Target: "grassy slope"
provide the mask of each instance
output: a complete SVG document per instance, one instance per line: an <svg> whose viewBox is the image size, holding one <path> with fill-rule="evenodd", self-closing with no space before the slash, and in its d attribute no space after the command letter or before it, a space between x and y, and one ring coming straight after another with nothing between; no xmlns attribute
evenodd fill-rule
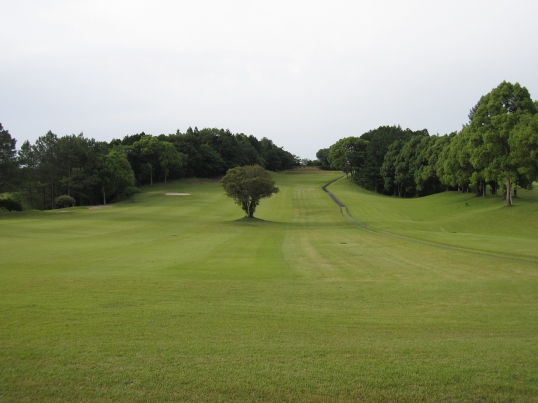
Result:
<svg viewBox="0 0 538 403"><path fill-rule="evenodd" d="M432 247L358 230L343 220L333 202L319 188L337 175L323 172L316 174L274 174L282 192L261 204L257 215L264 220L244 221L240 209L225 198L217 183L209 181L182 181L145 190L136 203L123 203L101 211L77 208L63 214L56 211L2 214L0 222L0 401L187 401L342 401L347 400L436 401L532 401L538 394L538 271L536 265ZM414 236L440 237L437 241L458 244L435 226L461 233L494 236L468 218L459 220L457 213L438 226L431 198L400 201L370 195L340 180L329 188L349 206L356 217L382 229ZM529 203L530 217L516 214L500 246L519 238L536 248L536 233L516 231L536 218L536 204ZM457 212L460 195L434 196ZM163 196L166 191L190 192L188 197ZM478 216L488 209L471 206ZM471 246L489 248L477 241ZM516 253L511 247L500 252Z"/></svg>
<svg viewBox="0 0 538 403"><path fill-rule="evenodd" d="M360 188L348 180L340 180L329 188L345 203L349 206L353 215L373 228L432 242L496 254L509 255L538 261L538 190L518 190L519 197L515 199L515 206L506 209L500 196L476 197L472 194L464 194L456 192L446 192L422 198L404 199L377 195Z"/></svg>

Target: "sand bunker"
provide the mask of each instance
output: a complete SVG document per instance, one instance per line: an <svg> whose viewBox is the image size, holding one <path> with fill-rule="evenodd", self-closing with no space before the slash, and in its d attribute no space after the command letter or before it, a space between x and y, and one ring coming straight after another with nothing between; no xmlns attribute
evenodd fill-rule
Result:
<svg viewBox="0 0 538 403"><path fill-rule="evenodd" d="M98 209L111 208L112 206L107 205L104 205L100 206L94 206L88 208L90 209Z"/></svg>
<svg viewBox="0 0 538 403"><path fill-rule="evenodd" d="M166 193L167 196L187 196L191 194L188 193Z"/></svg>

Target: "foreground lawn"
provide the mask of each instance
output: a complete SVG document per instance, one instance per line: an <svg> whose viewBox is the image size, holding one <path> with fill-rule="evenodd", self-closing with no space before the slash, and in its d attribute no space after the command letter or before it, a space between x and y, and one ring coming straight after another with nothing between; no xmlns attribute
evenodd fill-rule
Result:
<svg viewBox="0 0 538 403"><path fill-rule="evenodd" d="M244 220L240 209L225 197L217 181L188 180L147 188L134 203L121 203L105 209L78 208L60 211L0 214L0 401L103 401L107 402L248 401L297 401L320 402L361 401L522 401L538 401L538 279L536 222L538 202L525 196L526 204L502 210L502 204L475 206L477 199L465 199L459 194L444 194L422 199L400 200L370 194L343 180L329 187L349 207L352 214L379 232L366 232L349 224L320 186L340 175L327 172L274 174L280 193L259 205L258 220ZM165 196L165 192L187 192L191 196ZM443 248L414 241L419 238L447 247ZM453 208L435 208L437 201ZM505 231L495 235L495 224Z"/></svg>

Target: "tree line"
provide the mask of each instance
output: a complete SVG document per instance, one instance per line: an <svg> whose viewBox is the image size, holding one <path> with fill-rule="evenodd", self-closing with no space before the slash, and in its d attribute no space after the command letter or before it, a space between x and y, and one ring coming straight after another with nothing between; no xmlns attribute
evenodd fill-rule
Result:
<svg viewBox="0 0 538 403"><path fill-rule="evenodd" d="M50 131L32 143L26 140L17 151L15 138L0 123L0 193L12 192L31 209L52 209L71 200L62 196L73 198L77 205L105 204L134 195L138 190L136 186L186 177L209 178L224 175L230 168L246 165L258 165L273 171L287 169L300 164L300 159L265 137L260 140L251 135L233 134L228 130L211 128L199 130L190 128L184 133L177 131L173 134L153 136L143 132L107 142L86 138L83 134L60 137Z"/></svg>
<svg viewBox="0 0 538 403"><path fill-rule="evenodd" d="M447 190L458 190L462 192L475 192L477 196L486 196L488 189L493 196L502 191L507 206L512 205L512 197L517 194L517 187L530 189L538 176L538 102L532 100L528 90L517 83L502 82L499 86L480 98L477 104L470 110L468 123L464 125L460 131L440 136L436 135L430 136L427 130L414 131L396 126L383 126L365 133L359 137L347 137L339 140L329 148L319 150L317 156L321 169L342 169L356 183L364 188L375 192L402 197L424 196Z"/></svg>

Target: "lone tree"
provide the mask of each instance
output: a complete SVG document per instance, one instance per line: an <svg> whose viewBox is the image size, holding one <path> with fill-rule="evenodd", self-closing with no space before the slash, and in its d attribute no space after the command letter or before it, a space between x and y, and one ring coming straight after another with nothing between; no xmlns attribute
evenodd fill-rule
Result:
<svg viewBox="0 0 538 403"><path fill-rule="evenodd" d="M229 169L221 181L224 189L227 196L233 199L245 212L248 218L253 218L254 213L262 198L267 198L279 191L269 173L262 167L257 164L252 166L244 166Z"/></svg>

